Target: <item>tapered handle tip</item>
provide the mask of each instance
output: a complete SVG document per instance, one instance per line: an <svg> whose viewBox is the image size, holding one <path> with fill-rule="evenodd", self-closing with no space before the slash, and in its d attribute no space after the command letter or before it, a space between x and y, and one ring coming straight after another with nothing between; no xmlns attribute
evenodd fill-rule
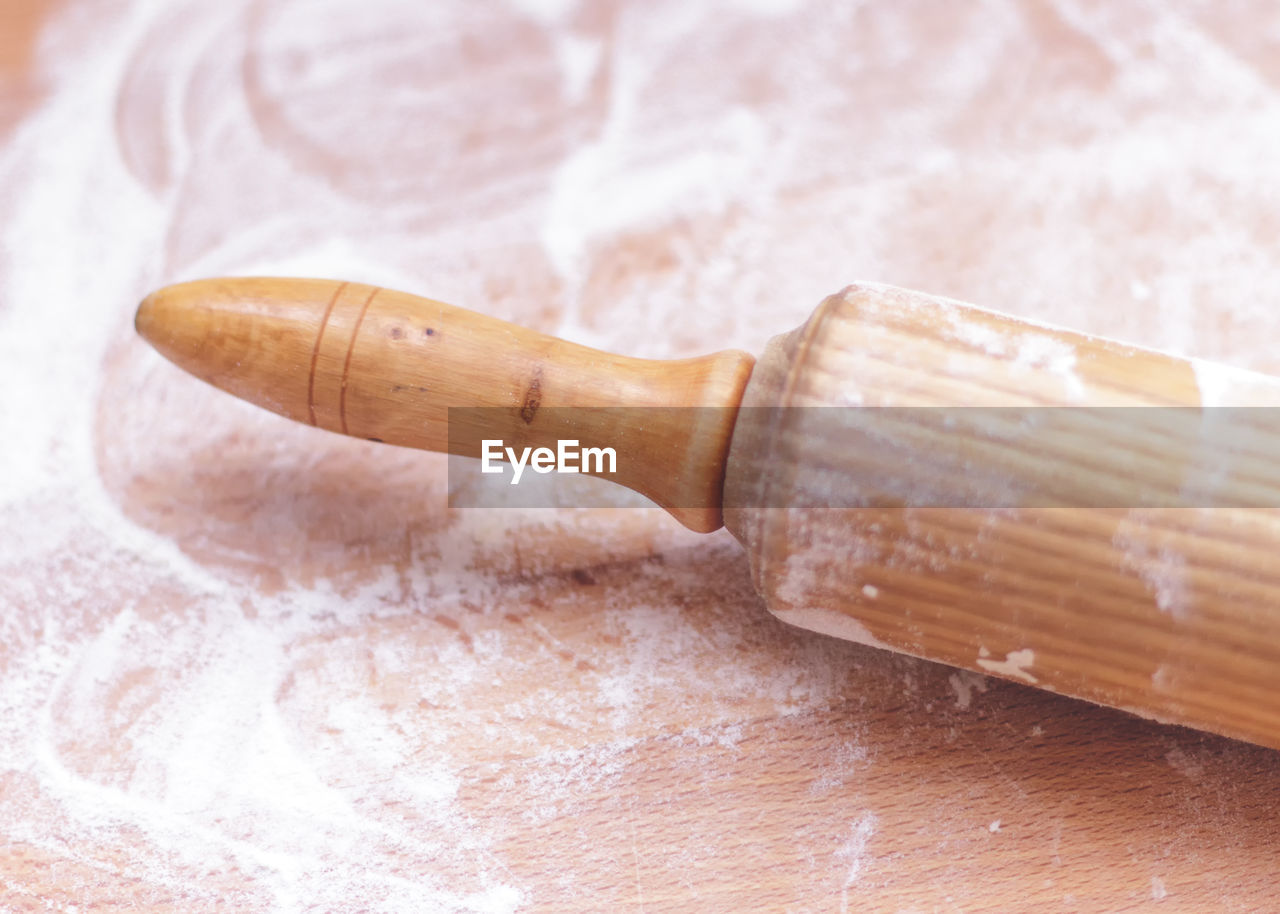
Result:
<svg viewBox="0 0 1280 914"><path fill-rule="evenodd" d="M193 312L198 298L186 287L197 284L182 284L162 288L146 296L138 306L134 321L135 330L144 339L168 358L186 367L184 363L201 348L202 340L192 339Z"/></svg>
<svg viewBox="0 0 1280 914"><path fill-rule="evenodd" d="M309 374L327 314L326 308L340 293L353 291L355 285L326 280L282 280L263 278L219 278L175 284L159 289L142 300L135 317L135 330L170 361L206 382L283 415L314 424L314 388Z"/></svg>

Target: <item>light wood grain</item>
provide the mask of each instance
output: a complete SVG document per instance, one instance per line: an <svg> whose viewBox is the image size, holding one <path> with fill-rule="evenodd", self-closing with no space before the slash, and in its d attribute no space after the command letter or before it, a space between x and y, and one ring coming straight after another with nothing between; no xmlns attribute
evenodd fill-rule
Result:
<svg viewBox="0 0 1280 914"><path fill-rule="evenodd" d="M1272 570L1280 539L1280 519L1273 508L1247 507L1250 497L1277 504L1280 425L1269 410L1249 413L1262 425L1252 435L1216 437L1209 414L1151 407L1199 407L1202 397L1192 362L1046 327L902 290L853 286L826 301L802 329L773 341L746 393L743 423L729 458L727 523L750 550L757 587L773 611L786 621L984 673L990 673L1136 713L1275 746L1280 745L1280 586ZM1226 380L1214 395L1233 405L1280 405L1280 381L1201 365L1200 374ZM981 422L968 427L964 407L1013 407L1012 419L1045 421L1002 439ZM1178 489L1198 478L1197 461L1228 474L1216 494L1228 507L1207 507ZM894 418L874 423L878 407ZM1207 439L1194 436L1203 415Z"/></svg>
<svg viewBox="0 0 1280 914"><path fill-rule="evenodd" d="M747 353L728 351L691 359L661 362L607 354L443 303L392 290L330 280L227 278L179 284L154 292L139 306L137 330L171 360L209 383L287 417L336 432L392 444L479 458L484 439L501 440L514 449L554 447L560 439L577 439L583 447L612 446L623 457L609 478L648 497L693 530L708 532L721 527L720 492L736 406L754 361ZM451 422L450 408L465 407Z"/></svg>

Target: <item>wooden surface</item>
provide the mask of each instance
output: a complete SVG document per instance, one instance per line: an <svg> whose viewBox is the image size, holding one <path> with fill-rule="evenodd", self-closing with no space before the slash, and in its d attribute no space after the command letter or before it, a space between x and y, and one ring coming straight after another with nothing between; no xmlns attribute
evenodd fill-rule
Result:
<svg viewBox="0 0 1280 914"><path fill-rule="evenodd" d="M72 0L1 36L6 66L0 258L0 460L0 909L20 911L742 911L1270 910L1276 906L1280 756L1270 751L795 630L771 618L751 594L746 557L726 534L697 537L655 509L576 514L448 510L444 460L335 436L257 411L184 376L133 336L137 299L162 283L218 274L328 275L423 293L601 348L642 357L689 356L728 347L757 352L772 334L799 324L823 295L857 278L885 280L1092 332L1275 372L1277 327L1276 23L1271 5L992 2L987 4L431 4L305 2L118 3Z"/></svg>
<svg viewBox="0 0 1280 914"><path fill-rule="evenodd" d="M1272 474L1280 444L1280 380L1046 327L908 290L863 285L829 296L801 329L770 342L747 389L726 475L726 526L748 549L756 585L772 612L788 623L974 671L993 674L1143 716L1280 748L1280 596L1271 571L1280 543L1280 478Z"/></svg>

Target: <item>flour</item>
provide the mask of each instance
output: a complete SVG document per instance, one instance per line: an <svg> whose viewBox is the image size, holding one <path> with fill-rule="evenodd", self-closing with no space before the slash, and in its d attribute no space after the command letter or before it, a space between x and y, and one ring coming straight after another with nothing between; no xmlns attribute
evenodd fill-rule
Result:
<svg viewBox="0 0 1280 914"><path fill-rule="evenodd" d="M963 310L955 309L946 314L954 339L1006 362L1006 369L1012 378L1033 378L1040 382L1050 377L1059 381L1064 402L1083 402L1086 390L1077 370L1077 355L1075 346L1054 336L1052 328L1046 326L1039 332L1029 330L1021 334L1014 334L989 326L980 319L976 320Z"/></svg>
<svg viewBox="0 0 1280 914"><path fill-rule="evenodd" d="M442 460L327 435L252 409L181 375L132 336L133 304L158 284L226 272L324 275L405 288L630 355L671 358L729 346L758 352L767 337L799 324L822 297L862 276L937 291L1029 317L1270 369L1280 317L1262 290L1275 288L1276 103L1265 58L1237 60L1176 14L1153 10L1111 23L1102 10L1044 38L1021 5L798 4L790 0L617 4L524 0L503 4L87 0L59 6L36 55L43 100L14 120L0 156L0 682L0 831L2 891L59 909L492 912L588 905L610 909L690 890L690 874L712 874L730 892L744 866L770 866L815 910L898 877L873 856L914 840L922 824L876 814L903 786L869 739L944 749L985 795L1016 787L1027 818L1064 831L1005 751L993 762L982 718L957 713L978 687L926 664L787 629L761 609L737 545L684 532L657 512L449 512ZM1261 767L1160 750L1156 762L1225 792ZM786 857L752 857L766 828L740 784L757 784L787 817ZM1193 849L1196 873L1254 838L1222 811ZM1171 827L1111 866L1158 864L1171 885L1180 850ZM927 821L929 848L951 846L974 827L971 812ZM1007 359L1072 380L1069 353L1031 347ZM1029 678L1030 651L1014 651L994 671ZM1018 718L991 693L981 708L1000 727ZM773 750L801 734L822 735L802 757ZM653 758L676 759L678 778L655 784ZM1027 833L1023 860L1058 854ZM658 837L632 826L644 814L672 828ZM875 640L847 616L837 634ZM1201 372L1207 402L1222 380ZM1067 727L1044 727L1037 752ZM863 601L892 597L859 582Z"/></svg>
<svg viewBox="0 0 1280 914"><path fill-rule="evenodd" d="M996 660L990 657L989 653L985 647L980 650L979 655L976 659L977 664L987 671L1010 678L1017 678L1032 683L1037 683L1037 679L1028 669L1035 663L1035 652L1029 648L1024 648L1009 652L1004 660Z"/></svg>
<svg viewBox="0 0 1280 914"><path fill-rule="evenodd" d="M1135 572L1151 595L1158 609L1178 621L1183 621L1189 618L1194 608L1194 595L1187 571L1185 558L1177 548L1159 541L1163 536L1154 523L1149 523L1146 512L1131 509L1117 526L1112 538L1113 545L1120 554L1123 565Z"/></svg>
<svg viewBox="0 0 1280 914"><path fill-rule="evenodd" d="M970 707L974 692L985 693L988 687L985 677L979 674L964 670L959 670L948 676L948 682L956 696L956 707L962 710L966 710Z"/></svg>
<svg viewBox="0 0 1280 914"><path fill-rule="evenodd" d="M843 862L847 869L842 890L841 911L849 911L849 889L857 883L866 865L868 845L876 830L878 823L877 817L870 812L855 820L850 826L848 838L835 854Z"/></svg>
<svg viewBox="0 0 1280 914"><path fill-rule="evenodd" d="M585 139L604 51L601 37L563 30L520 58L533 86L561 86L567 120L528 128L530 161L508 168L546 191L438 157L470 203L468 231L481 224L506 254L455 254L465 240L416 177L437 152L401 127L414 118L449 122L438 98L406 83L398 97L350 84L351 114L381 147L382 171L353 170L340 108L313 106L353 78L416 55L412 43L386 44L408 8L381 2L325 17L293 3L258 12L246 5L136 3L122 15L87 12L53 23L47 49L54 95L19 130L0 162L6 208L0 363L9 377L0 397L0 518L23 535L3 543L0 765L30 787L28 803L7 802L0 823L7 841L86 861L126 833L136 903L179 897L186 908L221 899L264 910L517 911L537 899L504 861L513 833L573 813L596 788L624 776L623 758L641 740L699 719L695 741L729 752L742 737L740 719L827 706L843 688L801 651L779 672L722 660L738 646L675 607L671 595L706 589L701 573L669 565L651 602L635 599L644 565L614 576L632 609L565 630L563 614L541 622L530 601L574 599L583 586L560 575L593 562L632 562L693 547L716 550L743 586L722 611L739 615L748 596L735 551L675 529L655 513L635 514L476 513L443 520L442 463L293 428L184 378L131 336L132 307L143 292L163 282L217 272L346 276L453 298L493 312L555 299L544 291L581 275L592 238L658 220L679 205L724 207L744 150L760 147L758 123L745 110L727 112L713 150L627 163L637 141L625 114L638 87L622 82L610 108L616 132L569 155L571 133ZM543 760L528 771L508 764L498 791L512 806L477 815L472 770L504 758ZM374 469L368 483L328 471L363 448ZM495 296L480 284L501 274L513 250L525 274ZM555 29L574 4L535 4L539 28ZM593 221L590 202L602 193L634 202ZM442 13L438 26L483 36L490 26ZM567 238L545 261L535 244L540 225ZM584 326L603 345L628 349L620 333ZM358 42L327 52L353 35L390 49L374 59ZM522 547L549 538L562 544L560 556ZM511 314L551 330L560 315ZM422 206L379 205L413 192ZM418 491L413 506L393 492Z"/></svg>

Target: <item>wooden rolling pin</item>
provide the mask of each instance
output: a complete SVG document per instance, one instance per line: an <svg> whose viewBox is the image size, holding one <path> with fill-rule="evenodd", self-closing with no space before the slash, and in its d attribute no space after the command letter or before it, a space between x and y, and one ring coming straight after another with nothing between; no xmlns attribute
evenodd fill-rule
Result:
<svg viewBox="0 0 1280 914"><path fill-rule="evenodd" d="M777 617L801 627L1029 684L1150 717L1280 748L1280 469L1274 468L1280 433L1266 408L1280 405L1280 380L1113 343L897 288L855 285L827 299L801 328L770 341L759 362L736 350L667 363L609 355L424 298L355 283L286 279L217 279L171 286L149 296L138 309L136 329L166 357L206 381L285 416L319 427L392 444L478 456L485 440L552 449L566 437L617 449L616 481L643 493L698 532L725 526L747 547L756 587ZM1251 407L1224 432L1224 407ZM489 407L464 412L450 429L449 407Z"/></svg>

